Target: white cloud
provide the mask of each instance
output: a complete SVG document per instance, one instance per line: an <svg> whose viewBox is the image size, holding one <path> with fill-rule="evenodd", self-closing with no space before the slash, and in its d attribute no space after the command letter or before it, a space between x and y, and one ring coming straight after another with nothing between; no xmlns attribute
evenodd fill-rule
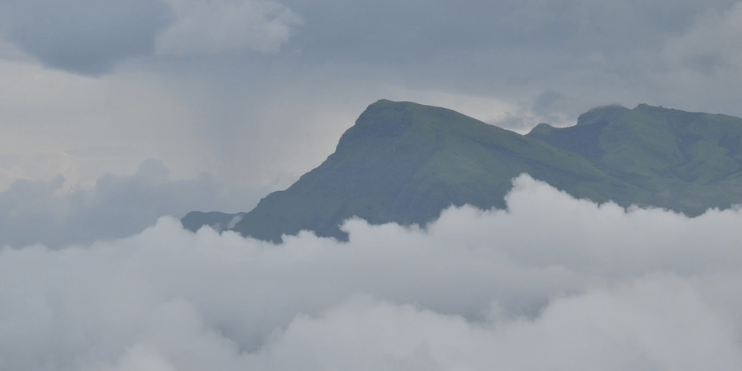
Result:
<svg viewBox="0 0 742 371"><path fill-rule="evenodd" d="M358 219L344 225L351 238L347 244L304 233L274 245L204 228L195 234L183 230L176 219L162 217L156 226L129 238L52 251L42 246L0 249L0 368L66 370L154 368L183 370L292 369L506 370L641 369L730 370L742 368L742 352L736 340L742 335L742 298L738 289L742 283L742 253L734 242L739 241L740 211L711 211L694 219L658 210L624 211L612 204L600 206L576 200L528 177L519 177L508 199L509 211L480 211L467 207L449 210L426 230L393 225L371 226Z"/></svg>
<svg viewBox="0 0 742 371"><path fill-rule="evenodd" d="M171 7L176 18L174 22L155 39L155 53L166 55L208 54L249 49L265 53L277 52L281 45L288 41L297 25L302 24L302 19L288 8L274 1L252 0L164 0Z"/></svg>
<svg viewBox="0 0 742 371"><path fill-rule="evenodd" d="M571 370L579 369L610 370L658 369L663 370L700 370L707 369L732 370L742 366L742 360L736 341L736 333L723 318L699 298L694 288L685 281L672 277L650 277L638 281L621 284L614 288L590 290L580 295L555 299L536 320L515 319L471 323L458 316L448 316L409 305L398 305L370 300L353 300L318 317L300 316L293 320L285 332L256 357L259 368L287 370L301 368L307 370L338 369L376 370Z"/></svg>
<svg viewBox="0 0 742 371"><path fill-rule="evenodd" d="M523 107L524 103L516 104L510 103L504 100L490 97L482 97L464 94L451 93L438 90L419 90L406 88L399 86L391 86L385 94L386 99L405 101L412 101L417 103L448 108L482 121L524 134L539 123L544 122L544 118L540 117L529 109Z"/></svg>

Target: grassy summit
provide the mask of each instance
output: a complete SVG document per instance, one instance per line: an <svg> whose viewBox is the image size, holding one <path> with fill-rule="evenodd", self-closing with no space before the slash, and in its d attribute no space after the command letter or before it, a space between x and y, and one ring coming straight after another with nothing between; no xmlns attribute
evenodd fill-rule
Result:
<svg viewBox="0 0 742 371"><path fill-rule="evenodd" d="M480 208L505 207L504 197L511 187L511 179L525 172L575 196L601 202L612 200L622 205L658 206L696 215L711 207L725 207L742 202L742 150L742 120L727 116L685 112L641 105L633 110L618 106L601 107L583 114L575 127L555 128L542 123L525 136L484 123L451 110L412 103L381 100L368 107L340 139L336 151L318 167L304 175L288 189L270 194L234 226L234 230L259 239L278 241L282 234L294 234L302 230L314 230L318 235L347 238L338 226L346 219L356 215L372 223L424 224L434 219L448 206L470 204ZM189 229L197 229L202 214L193 213L188 217ZM229 219L228 215L219 215L220 221Z"/></svg>
<svg viewBox="0 0 742 371"><path fill-rule="evenodd" d="M303 176L287 190L273 193L261 201L234 229L244 234L267 240L278 240L282 234L293 234L303 229L314 230L320 235L344 238L338 226L345 219L357 216L374 223L395 222L402 224L423 224L436 218L443 209L451 205L470 204L481 208L504 207L504 196L511 187L511 179L525 171L560 188L573 190L575 194L603 201L611 195L593 191L604 188L618 194L642 192L607 176L579 155L550 145L479 121L451 110L412 103L381 100L371 105L341 138L336 150L323 164Z"/></svg>

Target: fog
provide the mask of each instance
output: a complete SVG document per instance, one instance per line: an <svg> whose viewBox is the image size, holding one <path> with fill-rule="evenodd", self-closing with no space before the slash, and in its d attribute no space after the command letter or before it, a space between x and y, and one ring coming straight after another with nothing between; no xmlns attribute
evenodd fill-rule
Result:
<svg viewBox="0 0 742 371"><path fill-rule="evenodd" d="M740 210L710 211L694 219L662 210L623 209L613 204L598 205L569 196L524 174L514 180L514 189L507 197L508 209L483 211L468 207L447 209L437 221L425 227L404 228L394 224L372 226L359 219L343 224L351 239L346 244L304 232L275 245L205 228L194 234L183 229L177 219L164 216L152 227L130 237L53 250L40 245L4 247L0 257L0 370L196 370L213 369L316 370L339 369L376 370L524 370L625 369L733 370L742 368L742 294L742 252L738 249Z"/></svg>

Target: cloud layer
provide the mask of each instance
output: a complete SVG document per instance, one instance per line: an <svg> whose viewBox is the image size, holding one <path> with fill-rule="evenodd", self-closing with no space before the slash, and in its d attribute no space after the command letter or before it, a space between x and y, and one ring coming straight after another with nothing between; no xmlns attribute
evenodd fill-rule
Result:
<svg viewBox="0 0 742 371"><path fill-rule="evenodd" d="M168 169L159 161L149 160L143 163L136 174L129 176L103 175L91 189L73 187L67 191L63 188L65 179L61 176L49 181L17 180L10 187L0 193L0 245L22 246L39 243L56 249L68 244L88 244L99 239L114 239L129 236L155 224L158 218L164 215L180 217L193 210L238 212L251 209L261 197L268 193L268 189L241 189L228 186L213 176L203 175L197 179L183 180L171 180L168 176Z"/></svg>
<svg viewBox="0 0 742 371"><path fill-rule="evenodd" d="M742 298L737 290L742 281L742 254L734 242L740 240L737 227L742 219L740 211L710 211L695 219L659 210L625 210L610 204L600 206L574 198L522 175L508 198L509 210L450 209L425 229L406 229L396 225L370 226L358 219L345 223L351 241L343 243L303 233L273 245L205 228L194 234L183 230L176 219L162 217L155 226L129 238L52 251L44 247L6 248L0 252L0 366L10 369L91 370L305 369L418 370L489 369L495 370L652 369L740 369L742 354L738 341L742 332Z"/></svg>
<svg viewBox="0 0 742 371"><path fill-rule="evenodd" d="M124 3L110 0L77 0L69 4L46 0L24 1L11 1L0 5L0 20L4 21L8 39L27 53L41 61L46 66L85 75L98 75L111 72L116 65L127 59L138 56L167 55L209 54L248 49L265 53L277 51L291 36L293 28L301 23L301 18L285 6L271 0L135 0Z"/></svg>
<svg viewBox="0 0 742 371"><path fill-rule="evenodd" d="M5 17L1 18L5 21L9 39L29 54L37 58L47 66L83 74L96 75L110 71L119 61L133 56L150 54L154 49L154 36L166 26L170 19L168 7L160 1L148 0L134 0L123 3L115 0L78 0L62 3L51 0L30 0L28 1L10 1L0 5L0 11L5 11Z"/></svg>
<svg viewBox="0 0 742 371"><path fill-rule="evenodd" d="M250 49L266 53L276 52L283 43L287 42L295 26L300 25L303 20L284 5L271 1L230 0L196 1L192 0L166 0L176 15L176 21L157 37L154 48L158 54L172 55L195 54L206 54Z"/></svg>

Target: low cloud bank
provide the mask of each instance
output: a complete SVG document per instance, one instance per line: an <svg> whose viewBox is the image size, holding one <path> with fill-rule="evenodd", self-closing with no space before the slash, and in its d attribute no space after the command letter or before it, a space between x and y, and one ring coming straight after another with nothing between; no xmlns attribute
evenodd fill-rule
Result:
<svg viewBox="0 0 742 371"><path fill-rule="evenodd" d="M155 224L158 218L166 214L181 217L192 210L237 212L251 209L261 197L268 193L269 189L239 189L227 185L215 177L204 175L196 179L182 180L173 180L168 177L169 171L160 161L146 160L137 173L130 176L119 176L107 175L100 178L92 189L74 189L67 192L63 191L64 178L60 176L50 181L16 180L8 190L0 191L0 247L4 245L19 246L39 243L51 248L57 248L70 244L89 244L96 240L121 238L129 236Z"/></svg>
<svg viewBox="0 0 742 371"><path fill-rule="evenodd" d="M543 183L521 175L507 198L509 210L482 211L467 207L450 209L425 229L407 229L393 224L371 226L359 219L344 224L351 237L347 244L305 233L285 238L283 244L275 245L205 228L194 234L183 230L176 218L161 218L155 226L128 238L57 250L39 246L2 249L0 262L0 369L93 370L192 370L215 369L315 370L338 369L371 370L507 370L642 369L727 370L742 369L742 350L738 342L742 333L742 252L737 245L742 214L738 210L712 211L693 219L661 210L625 210L610 204L600 206L568 196Z"/></svg>

